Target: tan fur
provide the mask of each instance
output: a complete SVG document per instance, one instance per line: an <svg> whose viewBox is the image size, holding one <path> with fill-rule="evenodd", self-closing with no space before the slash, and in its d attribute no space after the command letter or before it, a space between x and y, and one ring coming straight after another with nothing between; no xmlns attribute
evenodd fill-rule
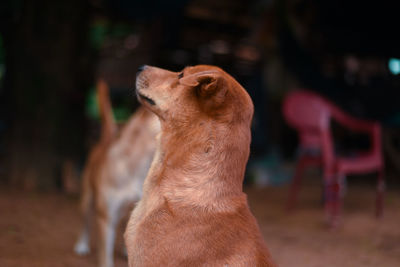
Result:
<svg viewBox="0 0 400 267"><path fill-rule="evenodd" d="M125 215L131 205L140 199L142 192L142 184L149 168L155 151L155 137L160 127L158 118L143 108L139 109L117 135L115 123L112 116L110 101L108 97L108 86L101 80L98 84L98 93L102 127L100 140L92 150L84 170L83 177L81 208L84 216L84 226L80 237L75 247L75 251L79 254L85 254L89 252L89 244L90 218L93 210L99 232L98 253L99 266L111 267L113 263L113 252L116 227L121 217Z"/></svg>
<svg viewBox="0 0 400 267"><path fill-rule="evenodd" d="M182 74L148 66L138 75L136 85L139 100L160 118L162 131L158 139L157 149L152 165L144 183L143 196L132 213L125 234L125 240L128 251L129 267L154 266L275 266L264 243L257 222L248 207L246 196L241 189L246 165L248 158L251 135L250 128L253 112L253 104L247 92L229 75L217 67L201 65L185 68Z"/></svg>

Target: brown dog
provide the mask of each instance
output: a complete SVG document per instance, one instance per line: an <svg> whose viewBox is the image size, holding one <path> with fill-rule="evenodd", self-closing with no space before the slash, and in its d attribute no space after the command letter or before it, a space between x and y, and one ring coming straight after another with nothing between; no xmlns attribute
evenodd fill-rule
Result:
<svg viewBox="0 0 400 267"><path fill-rule="evenodd" d="M211 66L200 65L193 67L188 67L178 73L153 67L145 66L137 78L136 84L138 98L145 106L159 117L161 122L161 131L154 160L144 183L143 196L132 213L125 234L125 241L128 251L129 266L136 266L275 266L269 255L256 221L248 207L246 196L241 189L246 165L248 158L251 135L250 128L253 112L253 104L247 92L230 76L221 69Z"/></svg>
<svg viewBox="0 0 400 267"><path fill-rule="evenodd" d="M81 234L75 246L75 253L80 254L89 253L90 218L93 211L98 225L99 235L98 257L100 266L109 267L113 266L113 253L116 227L122 216L126 215L133 203L139 200L142 194L142 185L147 173L154 155L155 147L155 137L160 130L159 119L147 110L140 107L118 134L113 117L108 92L108 88L105 82L100 81L97 86L102 127L100 140L90 153L83 175L83 181L81 207L84 218L84 226Z"/></svg>

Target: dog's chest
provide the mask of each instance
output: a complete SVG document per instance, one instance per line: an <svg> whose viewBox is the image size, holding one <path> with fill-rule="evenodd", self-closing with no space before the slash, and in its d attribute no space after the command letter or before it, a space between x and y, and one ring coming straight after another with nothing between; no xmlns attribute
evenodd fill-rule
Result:
<svg viewBox="0 0 400 267"><path fill-rule="evenodd" d="M142 266L142 264L148 260L149 255L153 253L153 248L160 247L160 241L165 235L165 230L171 221L171 216L163 204L158 205L154 203L149 203L145 201L141 200L138 205L134 210L127 226L126 235L126 242L129 258L135 262L134 266Z"/></svg>
<svg viewBox="0 0 400 267"><path fill-rule="evenodd" d="M126 237L130 261L134 262L133 266L148 266L145 264L152 264L152 266L183 266L190 265L188 261L203 262L209 260L211 256L216 259L225 259L220 264L214 266L221 266L228 261L226 259L231 257L231 253L235 254L240 250L238 246L248 237L243 232L239 231L229 225L230 218L218 218L214 216L206 216L199 214L190 214L172 209L164 203L145 216L135 218L135 220L130 220Z"/></svg>

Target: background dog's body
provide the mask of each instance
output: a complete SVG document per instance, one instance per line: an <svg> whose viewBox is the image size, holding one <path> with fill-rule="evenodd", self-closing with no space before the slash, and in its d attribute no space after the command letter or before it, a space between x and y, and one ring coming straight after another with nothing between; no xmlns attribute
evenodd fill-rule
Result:
<svg viewBox="0 0 400 267"><path fill-rule="evenodd" d="M253 106L250 98L244 89L230 76L218 68L210 66L187 67L181 74L152 67L145 68L137 79L137 93L141 102L160 117L162 130L158 142L156 154L143 188L144 192L143 197L134 210L129 221L125 235L130 266L275 266L270 257L255 219L248 208L246 196L242 191L242 185L246 163L249 155L250 135L250 125L253 112Z"/></svg>
<svg viewBox="0 0 400 267"><path fill-rule="evenodd" d="M142 184L149 168L155 151L155 137L159 131L159 119L151 113L140 107L119 132L117 132L111 109L106 82L100 81L97 86L102 128L100 140L90 153L83 175L83 181L81 207L84 218L84 227L75 248L76 253L85 254L89 252L90 217L93 211L98 225L99 235L98 252L100 265L109 267L113 265L113 253L116 227L122 216L125 215L134 202L139 200L142 194Z"/></svg>

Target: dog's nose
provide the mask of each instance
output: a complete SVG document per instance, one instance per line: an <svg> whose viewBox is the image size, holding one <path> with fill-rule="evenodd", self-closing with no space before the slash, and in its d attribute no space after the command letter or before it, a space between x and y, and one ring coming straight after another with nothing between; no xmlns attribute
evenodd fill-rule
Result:
<svg viewBox="0 0 400 267"><path fill-rule="evenodd" d="M141 72L147 68L147 65L143 65L139 67L137 72L139 72L137 73Z"/></svg>

